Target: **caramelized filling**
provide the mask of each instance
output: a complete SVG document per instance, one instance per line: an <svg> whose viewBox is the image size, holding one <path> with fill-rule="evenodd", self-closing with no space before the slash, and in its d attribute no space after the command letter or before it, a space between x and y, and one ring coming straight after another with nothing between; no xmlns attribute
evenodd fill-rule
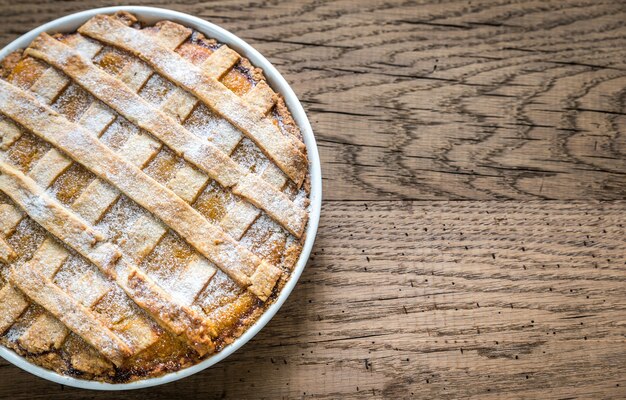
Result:
<svg viewBox="0 0 626 400"><path fill-rule="evenodd" d="M52 107L75 123L94 100L88 93L75 84L70 84L66 90L62 93Z"/></svg>
<svg viewBox="0 0 626 400"><path fill-rule="evenodd" d="M114 150L120 150L128 138L133 134L139 134L140 129L121 116L117 116L101 137L102 142Z"/></svg>
<svg viewBox="0 0 626 400"><path fill-rule="evenodd" d="M95 63L108 72L116 76L130 60L131 57L116 49L111 48L107 48L102 50L98 56L94 59Z"/></svg>
<svg viewBox="0 0 626 400"><path fill-rule="evenodd" d="M68 206L72 204L79 196L82 192L95 178L93 174L79 164L73 163L67 171L62 174L53 184L50 189L53 194L55 194L57 199Z"/></svg>
<svg viewBox="0 0 626 400"><path fill-rule="evenodd" d="M241 96L248 92L251 88L253 86L250 77L239 69L233 67L220 81L228 88L236 94Z"/></svg>
<svg viewBox="0 0 626 400"><path fill-rule="evenodd" d="M152 273L163 278L172 277L176 277L180 271L182 271L191 259L194 253L190 246L177 235L170 233L165 236L146 259L142 267L142 270Z"/></svg>
<svg viewBox="0 0 626 400"><path fill-rule="evenodd" d="M8 76L7 81L8 81L22 88L29 88L41 75L47 68L47 66L41 62L30 57L26 57L19 62L17 64Z"/></svg>
<svg viewBox="0 0 626 400"><path fill-rule="evenodd" d="M44 155L50 148L50 146L31 134L25 133L10 147L7 153L8 159L11 163L23 171L28 171L32 165Z"/></svg>
<svg viewBox="0 0 626 400"><path fill-rule="evenodd" d="M149 175L158 181L163 184L167 183L174 175L176 167L181 164L181 160L170 150L164 147L154 158L144 170Z"/></svg>
<svg viewBox="0 0 626 400"><path fill-rule="evenodd" d="M199 46L195 43L191 42L184 42L176 51L176 52L193 63L198 65L202 63L213 53L213 49L207 47L203 47Z"/></svg>
<svg viewBox="0 0 626 400"><path fill-rule="evenodd" d="M212 180L195 202L194 207L199 212L211 222L219 222L226 214L228 205L233 203L234 199L234 195L231 193L223 190L215 181Z"/></svg>
<svg viewBox="0 0 626 400"><path fill-rule="evenodd" d="M41 244L46 236L46 231L32 220L24 217L18 225L13 234L8 236L7 241L17 254L19 255L18 262L30 259L35 251Z"/></svg>

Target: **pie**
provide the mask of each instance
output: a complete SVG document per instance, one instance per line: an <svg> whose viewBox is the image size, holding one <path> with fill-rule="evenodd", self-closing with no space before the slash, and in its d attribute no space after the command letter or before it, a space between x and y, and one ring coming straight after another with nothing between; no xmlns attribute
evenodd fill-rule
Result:
<svg viewBox="0 0 626 400"><path fill-rule="evenodd" d="M227 46L179 24L164 20L153 26L141 26L133 15L123 12L91 18L74 33L38 36L25 50L11 54L2 61L0 85L0 343L44 368L82 379L119 383L154 377L191 366L220 351L249 328L276 299L300 256L308 219L310 180L306 150L299 130L281 96L272 91L261 70Z"/></svg>

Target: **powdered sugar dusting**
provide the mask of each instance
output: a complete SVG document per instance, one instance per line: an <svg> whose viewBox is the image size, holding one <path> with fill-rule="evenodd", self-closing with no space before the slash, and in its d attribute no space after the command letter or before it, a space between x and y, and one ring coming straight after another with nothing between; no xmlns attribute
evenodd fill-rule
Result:
<svg viewBox="0 0 626 400"><path fill-rule="evenodd" d="M119 199L96 226L96 228L103 232L112 242L119 243L127 238L127 234L136 221L142 216L148 215L148 213L131 200L122 194Z"/></svg>
<svg viewBox="0 0 626 400"><path fill-rule="evenodd" d="M207 287L199 297L198 303L206 313L208 313L217 308L236 300L236 298L240 296L243 291L236 283L223 272L218 270L213 278L209 283Z"/></svg>
<svg viewBox="0 0 626 400"><path fill-rule="evenodd" d="M153 74L150 79L146 83L139 93L140 96L155 106L159 106L163 101L166 97L168 93L175 89L174 85L157 74Z"/></svg>
<svg viewBox="0 0 626 400"><path fill-rule="evenodd" d="M215 267L192 251L180 257L168 258L175 249L165 246L157 247L142 266L156 282L182 304L191 304L197 297L194 308L200 305L204 311L217 313L225 318L239 318L234 314L240 297L245 292L221 271L215 272ZM139 325L133 321L142 313L114 283L93 266L74 254L55 277L55 282L73 297L85 305L95 303L94 311L121 334L128 328ZM255 254L266 259L276 265L281 263L281 257L287 245L297 244L297 240L266 215L262 214L248 229L241 243ZM111 238L112 242L119 243L129 239L128 235L137 220L151 215L123 196L104 215L96 227ZM185 123L185 127L201 138L216 137L215 132L227 124L240 135L232 126L212 113L196 112L205 106L199 106ZM244 138L234 156L242 167L262 176L270 162L252 141ZM164 184L169 182L180 168L186 168L190 165L175 156L174 162L157 168L155 162L145 171ZM164 96L162 86L169 86L165 91L172 90L171 84L166 84L155 74L139 94L152 105L161 105ZM129 123L130 129L118 129L122 125L116 121L118 128L109 128L102 140L110 147L119 151L129 136L137 134L134 124ZM186 85L194 86L199 82L180 75L180 64L176 60L162 64L163 73L174 75ZM308 207L308 196L306 190L296 190L288 193L298 207ZM230 133L214 143L223 149L233 149L239 138ZM229 201L222 205L225 212L237 212L235 205L243 201L228 192ZM227 260L233 261L242 256L231 246L219 246L224 250L222 256ZM205 157L202 146L183 147L185 153L197 157ZM72 119L70 107L66 110L59 105L58 110ZM135 339L124 336L124 341L130 345ZM130 111L136 112L142 109L138 106ZM219 208L211 201L211 209ZM222 192L226 191L217 185L217 191ZM129 311L125 304L129 304L134 311ZM233 315L226 316L229 310L233 310ZM238 139L231 145L233 137ZM125 39L132 40L132 35ZM220 219L213 219L218 224Z"/></svg>
<svg viewBox="0 0 626 400"><path fill-rule="evenodd" d="M57 273L54 278L54 282L61 288L86 307L90 307L94 304L109 291L112 290L115 285L111 280L103 276L101 272L91 264L78 255L75 255L70 257Z"/></svg>
<svg viewBox="0 0 626 400"><path fill-rule="evenodd" d="M261 215L248 230L240 242L247 247L258 256L276 265L280 263L280 257L283 252L286 239L289 234L280 226L274 221L266 215Z"/></svg>
<svg viewBox="0 0 626 400"><path fill-rule="evenodd" d="M184 304L188 305L192 304L200 292L208 283L215 274L217 269L214 265L204 258L200 257L196 257L188 263L185 269L181 272L176 280L171 282L169 286L174 298Z"/></svg>
<svg viewBox="0 0 626 400"><path fill-rule="evenodd" d="M107 146L114 150L119 151L131 135L139 134L140 129L121 116L118 116L103 134L100 139Z"/></svg>
<svg viewBox="0 0 626 400"><path fill-rule="evenodd" d="M249 138L243 138L231 156L234 161L251 172L255 173L264 169L269 162L267 158Z"/></svg>
<svg viewBox="0 0 626 400"><path fill-rule="evenodd" d="M192 112L185 122L184 127L196 135L203 139L207 139L212 140L213 137L219 122L221 118L207 108L205 105L199 104Z"/></svg>

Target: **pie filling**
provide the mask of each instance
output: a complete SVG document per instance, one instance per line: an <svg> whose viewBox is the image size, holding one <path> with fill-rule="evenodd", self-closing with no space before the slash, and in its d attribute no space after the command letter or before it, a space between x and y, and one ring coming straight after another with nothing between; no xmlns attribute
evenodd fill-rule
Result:
<svg viewBox="0 0 626 400"><path fill-rule="evenodd" d="M281 96L272 91L261 71L233 50L186 27L167 21L143 28L132 14L121 12L114 15L97 15L71 34L41 35L26 48L2 60L0 86L0 343L42 367L82 379L119 383L158 376L194 365L224 348L250 327L279 295L301 253L307 223L310 187L307 156L302 137Z"/></svg>

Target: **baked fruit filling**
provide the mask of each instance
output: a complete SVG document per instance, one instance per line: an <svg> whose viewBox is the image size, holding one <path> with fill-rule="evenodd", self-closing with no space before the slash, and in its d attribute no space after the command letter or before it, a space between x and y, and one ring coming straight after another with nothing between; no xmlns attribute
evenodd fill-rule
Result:
<svg viewBox="0 0 626 400"><path fill-rule="evenodd" d="M158 376L196 364L224 348L249 328L278 296L300 255L307 225L310 187L306 150L299 131L281 96L272 91L261 71L229 47L169 20L143 28L132 14L97 15L71 34L41 35L26 49L12 54L2 61L0 87L0 343L42 367L84 379L118 383Z"/></svg>

